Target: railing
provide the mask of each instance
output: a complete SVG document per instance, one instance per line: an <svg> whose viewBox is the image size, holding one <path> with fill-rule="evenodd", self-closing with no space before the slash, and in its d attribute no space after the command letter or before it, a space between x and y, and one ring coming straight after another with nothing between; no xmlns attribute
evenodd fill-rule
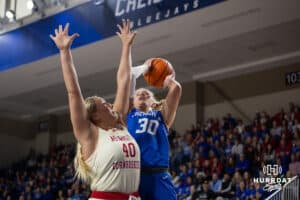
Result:
<svg viewBox="0 0 300 200"><path fill-rule="evenodd" d="M300 190L299 177L297 176L295 176L280 189L273 193L273 194L266 198L266 200L300 200Z"/></svg>

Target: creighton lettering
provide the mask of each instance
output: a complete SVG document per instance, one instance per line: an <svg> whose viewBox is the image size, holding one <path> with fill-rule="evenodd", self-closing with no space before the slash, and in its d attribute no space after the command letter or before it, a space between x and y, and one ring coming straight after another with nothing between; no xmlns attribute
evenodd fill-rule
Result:
<svg viewBox="0 0 300 200"><path fill-rule="evenodd" d="M150 112L146 113L142 112L137 112L133 114L135 115L134 116L142 117L143 116L147 116L145 117L149 116L156 117L157 115L157 113L155 112Z"/></svg>
<svg viewBox="0 0 300 200"><path fill-rule="evenodd" d="M118 0L116 1L115 16L119 17L125 14L141 9L145 8L149 6L151 6L158 3L162 2L164 0Z"/></svg>

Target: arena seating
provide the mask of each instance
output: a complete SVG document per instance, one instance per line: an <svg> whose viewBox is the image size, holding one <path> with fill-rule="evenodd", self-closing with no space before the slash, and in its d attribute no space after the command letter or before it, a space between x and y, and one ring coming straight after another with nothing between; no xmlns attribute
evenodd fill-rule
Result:
<svg viewBox="0 0 300 200"><path fill-rule="evenodd" d="M259 200L264 199L270 194L263 190L263 186L258 183L253 183L253 177L263 177L263 166L267 164L276 164L282 166L282 176L291 177L300 174L300 111L299 106L291 103L288 111L282 110L271 117L266 111L257 112L251 123L246 123L228 114L221 119L210 119L205 122L194 125L184 133L179 133L174 130L170 131L169 139L171 150L170 169L179 199L193 200L200 199L222 199ZM75 153L75 145L59 145L52 148L48 155L38 155L32 150L26 159L13 165L8 169L2 169L0 173L0 200L16 199L20 200L87 199L90 192L86 185L74 180L73 160Z"/></svg>

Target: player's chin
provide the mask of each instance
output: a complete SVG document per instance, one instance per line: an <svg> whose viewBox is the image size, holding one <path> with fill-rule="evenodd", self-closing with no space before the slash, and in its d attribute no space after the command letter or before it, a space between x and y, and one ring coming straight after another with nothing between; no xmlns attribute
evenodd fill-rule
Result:
<svg viewBox="0 0 300 200"><path fill-rule="evenodd" d="M146 98L142 97L141 97L137 100L141 102L147 101L146 100Z"/></svg>
<svg viewBox="0 0 300 200"><path fill-rule="evenodd" d="M140 106L146 104L146 101L144 100L140 100L136 103Z"/></svg>
<svg viewBox="0 0 300 200"><path fill-rule="evenodd" d="M147 107L147 105L145 101L141 102L140 101L137 105L138 108L143 108Z"/></svg>

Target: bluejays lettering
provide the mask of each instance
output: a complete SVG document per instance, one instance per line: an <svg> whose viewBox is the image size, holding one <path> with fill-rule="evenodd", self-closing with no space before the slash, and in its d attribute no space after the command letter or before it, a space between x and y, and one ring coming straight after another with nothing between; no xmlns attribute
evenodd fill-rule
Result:
<svg viewBox="0 0 300 200"><path fill-rule="evenodd" d="M201 8L200 0L187 0L185 3L180 0L174 2L172 7L166 7L163 3L169 0L117 0L115 6L115 17L125 18L131 19L131 28L137 28L149 24L180 15L197 9ZM141 17L136 18L134 15L135 12L139 12ZM147 9L152 14L143 15ZM156 5L162 5L160 7ZM218 1L224 1L220 0Z"/></svg>

